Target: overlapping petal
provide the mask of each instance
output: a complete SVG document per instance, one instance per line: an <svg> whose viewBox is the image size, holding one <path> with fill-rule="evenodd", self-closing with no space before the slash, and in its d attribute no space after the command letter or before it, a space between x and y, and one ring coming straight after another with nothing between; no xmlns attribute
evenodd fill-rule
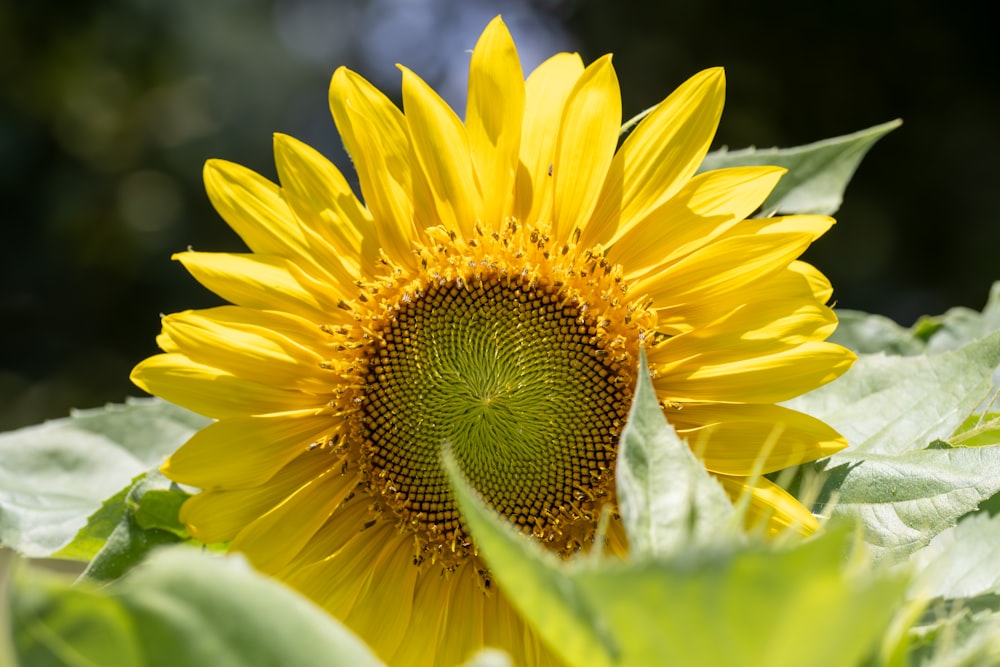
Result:
<svg viewBox="0 0 1000 667"><path fill-rule="evenodd" d="M688 357L677 359L658 368L654 384L659 393L670 400L679 401L733 403L777 403L799 395L839 377L854 363L855 355L839 345L817 341L811 341L790 349L771 354L763 354L740 358L719 350L696 351ZM666 343L682 340L681 336Z"/></svg>
<svg viewBox="0 0 1000 667"><path fill-rule="evenodd" d="M228 302L247 308L291 313L317 323L346 323L352 321L347 303L328 284L324 290L323 285L300 270L297 265L284 258L272 255L221 253L206 253L189 251L174 255L196 280Z"/></svg>
<svg viewBox="0 0 1000 667"><path fill-rule="evenodd" d="M575 54L562 53L549 58L530 74L525 84L525 107L519 154L519 165L516 178L514 217L534 227L541 221L548 222L551 218L554 192L553 183L553 166L556 140L566 101L584 71L582 60Z"/></svg>
<svg viewBox="0 0 1000 667"><path fill-rule="evenodd" d="M749 525L762 529L769 535L777 535L790 530L807 535L814 533L819 529L819 522L797 499L776 484L765 478L760 478L754 481L745 478L716 475L724 489L735 502L744 494L749 494L750 501L747 507Z"/></svg>
<svg viewBox="0 0 1000 667"><path fill-rule="evenodd" d="M347 497L353 494L361 479L360 473L343 474L340 462L335 459L332 467L319 471L307 482L286 497L276 506L250 523L239 532L232 543L232 548L246 553L257 568L263 571L272 572L287 564L303 548Z"/></svg>
<svg viewBox="0 0 1000 667"><path fill-rule="evenodd" d="M469 91L466 113L466 126L475 172L483 194L483 221L490 231L498 229L500 224L512 211L525 103L525 83L516 49L509 32L498 16L485 29L472 55L469 73Z"/></svg>
<svg viewBox="0 0 1000 667"><path fill-rule="evenodd" d="M756 472L764 474L829 456L846 447L846 440L825 423L813 417L780 406L764 404L705 404L689 403L677 408L668 408L667 417L679 434L690 442L693 449L701 454L706 468L712 472L733 476L746 476Z"/></svg>
<svg viewBox="0 0 1000 667"><path fill-rule="evenodd" d="M281 413L263 416L238 416L214 422L197 433L172 455L163 468L164 474L184 484L208 490L235 489L256 487L268 482L280 469L337 431L336 424L331 427L331 416L326 414L317 415L315 409L296 413ZM223 459L227 465L218 465Z"/></svg>
<svg viewBox="0 0 1000 667"><path fill-rule="evenodd" d="M165 353L148 358L134 368L130 377L133 383L149 393L208 417L219 419L236 416L277 413L313 409L317 409L317 396L290 389L276 387L240 378L211 365L196 363L182 353Z"/></svg>
<svg viewBox="0 0 1000 667"><path fill-rule="evenodd" d="M334 463L325 452L315 452L297 458L285 466L265 484L248 488L231 490L227 489L204 491L187 500L181 508L180 519L194 538L209 544L230 541L246 526L279 504L286 498Z"/></svg>
<svg viewBox="0 0 1000 667"><path fill-rule="evenodd" d="M161 320L163 329L162 337L170 340L173 350L181 350L192 361L212 366L226 373L266 385L318 395L330 394L334 379L329 371L320 366L327 359L323 352L329 345L317 327L315 336L303 336L299 342L281 333L283 327L294 327L296 320L280 313L259 312L246 316L241 316L247 309L222 308L199 311L186 311L166 316Z"/></svg>
<svg viewBox="0 0 1000 667"><path fill-rule="evenodd" d="M315 149L287 135L277 133L274 138L275 161L281 185L282 195L301 223L302 228L322 238L333 250L335 256L354 278L371 277L378 255L378 236L370 213L358 200L341 172ZM312 240L312 247L320 246L318 242Z"/></svg>
<svg viewBox="0 0 1000 667"><path fill-rule="evenodd" d="M473 165L468 136L465 127L448 105L418 76L404 67L400 67L403 73L402 95L407 124L416 160L433 194L437 222L467 238L472 238L475 226L482 221L482 196Z"/></svg>
<svg viewBox="0 0 1000 667"><path fill-rule="evenodd" d="M620 227L609 241L608 260L624 267L626 279L635 280L648 275L711 243L742 221L762 204L785 171L781 168L752 166L715 170L694 177L674 196L649 211L630 227Z"/></svg>
<svg viewBox="0 0 1000 667"><path fill-rule="evenodd" d="M412 187L409 135L403 115L390 100L361 76L341 66L333 75L329 94L331 110L341 137L354 162L364 199L377 228L380 247L399 264L412 267L416 264L411 251L412 242L419 237L411 195Z"/></svg>
<svg viewBox="0 0 1000 667"><path fill-rule="evenodd" d="M575 229L583 229L596 205L614 155L621 123L621 101L618 81L609 56L605 56L586 68L570 92L563 111L555 146L552 168L553 189L552 235L557 245L566 240Z"/></svg>
<svg viewBox="0 0 1000 667"><path fill-rule="evenodd" d="M581 244L586 246L605 242L621 229L627 229L674 196L695 173L708 151L721 115L724 100L725 80L722 68L711 68L698 73L679 87L640 122L618 150L610 169L610 177L601 194L599 207L582 233Z"/></svg>

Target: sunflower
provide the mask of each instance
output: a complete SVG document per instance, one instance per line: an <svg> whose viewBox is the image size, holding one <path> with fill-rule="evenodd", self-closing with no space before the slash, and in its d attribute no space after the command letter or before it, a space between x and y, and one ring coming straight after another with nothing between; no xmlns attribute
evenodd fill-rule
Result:
<svg viewBox="0 0 1000 667"><path fill-rule="evenodd" d="M308 146L281 134L273 141L280 186L239 165L212 159L205 167L206 190L219 213L248 246L250 253L183 252L175 256L200 283L233 305L167 315L157 342L164 352L139 363L131 377L140 388L216 420L179 449L162 468L167 477L203 490L185 503L180 516L193 536L207 543L228 542L262 570L292 585L344 621L391 665L455 665L484 645L506 649L518 665L556 662L497 589L461 521L439 460L448 447L469 481L498 513L560 555L569 556L592 543L601 508L615 503L615 453L634 387L640 346L645 348L665 414L732 496L750 493L750 519L771 531L816 529L814 516L781 488L751 472L762 461L764 473L827 456L846 444L834 430L813 418L776 405L840 376L854 361L850 351L823 341L836 326L828 280L797 257L834 222L818 215L750 219L784 172L776 167L746 167L696 173L717 128L725 92L721 68L695 74L647 115L619 145L622 102L610 55L585 67L577 54L557 53L524 79L513 40L499 17L484 30L471 56L468 100L464 123L423 80L402 66L402 111L359 75L341 67L333 76L329 96L334 120L357 169L363 204L338 169ZM628 549L620 522L613 520L607 538L611 550Z"/></svg>

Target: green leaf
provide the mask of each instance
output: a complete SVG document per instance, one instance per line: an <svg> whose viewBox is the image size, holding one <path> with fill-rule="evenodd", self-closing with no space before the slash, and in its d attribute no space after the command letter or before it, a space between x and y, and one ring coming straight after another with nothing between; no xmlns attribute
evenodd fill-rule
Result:
<svg viewBox="0 0 1000 667"><path fill-rule="evenodd" d="M87 586L72 587L66 577L39 570L30 570L15 578L11 598L13 638L13 647L21 664L36 667L142 667L146 664L134 620L119 601Z"/></svg>
<svg viewBox="0 0 1000 667"><path fill-rule="evenodd" d="M191 495L173 485L169 488L146 489L137 501L134 511L134 518L137 525L146 530L162 530L170 532L182 538L188 538L186 529L179 519L180 507Z"/></svg>
<svg viewBox="0 0 1000 667"><path fill-rule="evenodd" d="M705 469L665 419L649 375L644 351L640 353L639 379L628 419L622 433L616 471L616 480L620 510L632 551L637 556L677 552L694 544L718 543L722 540L731 540L740 534L730 500L720 485Z"/></svg>
<svg viewBox="0 0 1000 667"><path fill-rule="evenodd" d="M850 534L836 530L785 551L758 544L711 550L695 548L667 557L595 561L593 556L563 562L489 510L461 477L452 460L447 466L459 506L485 560L505 593L553 651L571 666L610 665L641 666L662 664L727 666L764 665L771 667L850 667L874 651L886 630L908 582L898 574L889 574L857 560L845 567L843 555L850 548Z"/></svg>
<svg viewBox="0 0 1000 667"><path fill-rule="evenodd" d="M1000 413L993 412L970 416L948 440L949 444L956 446L983 446L1000 445Z"/></svg>
<svg viewBox="0 0 1000 667"><path fill-rule="evenodd" d="M563 572L558 557L546 551L537 543L519 535L512 525L492 513L464 479L453 456L445 451L443 461L459 506L476 539L480 554L486 559L516 607L533 625L551 649L571 665L611 666L619 663L619 648L599 614L599 607L584 599L581 592Z"/></svg>
<svg viewBox="0 0 1000 667"><path fill-rule="evenodd" d="M886 317L852 310L837 309L838 325L833 334L829 337L829 341L843 346L859 354L871 354L883 352L889 355L911 356L923 353L926 347L926 342L915 335L913 330L901 326L891 319Z"/></svg>
<svg viewBox="0 0 1000 667"><path fill-rule="evenodd" d="M160 473L151 473L140 478L128 491L124 505L124 511L114 529L82 574L83 578L99 581L107 581L118 578L140 562L156 547L181 541L188 536L178 517L180 505L190 495L176 488Z"/></svg>
<svg viewBox="0 0 1000 667"><path fill-rule="evenodd" d="M322 610L285 586L259 575L241 558L208 557L191 548L161 549L123 579L101 589L83 582L73 587L68 580L26 567L14 581L12 604L15 650L23 665L96 665L112 667L253 667L258 666L309 667L319 664L331 667L373 667L382 664L362 642Z"/></svg>
<svg viewBox="0 0 1000 667"><path fill-rule="evenodd" d="M850 134L788 149L762 149L750 148L736 151L718 150L707 155L699 170L704 171L728 167L752 165L773 165L785 167L789 170L762 206L762 216L778 213L807 213L833 215L839 208L847 185L864 156L880 138L901 125L901 120L895 120Z"/></svg>
<svg viewBox="0 0 1000 667"><path fill-rule="evenodd" d="M850 549L850 534L837 531L785 551L758 546L717 558L682 559L616 564L580 572L574 579L585 599L597 604L622 647L622 665L701 665L726 666L767 665L771 667L853 667L877 649L902 598L907 582L899 575L867 571L863 559L844 567L843 554Z"/></svg>
<svg viewBox="0 0 1000 667"><path fill-rule="evenodd" d="M940 601L932 605L912 631L913 638L907 664L913 667L981 667L1000 664L1000 614L996 610L999 598L994 594L967 599Z"/></svg>
<svg viewBox="0 0 1000 667"><path fill-rule="evenodd" d="M865 538L877 560L898 561L929 543L936 536L1000 491L1000 447L952 447L949 440L990 393L992 386L991 374L1000 361L1000 331L955 350L929 355L891 358L881 354L862 356L852 369L840 379L788 403L790 407L812 414L831 424L847 437L851 447L816 465L828 476L818 502L820 507L832 502L832 516L853 517L865 527Z"/></svg>
<svg viewBox="0 0 1000 667"><path fill-rule="evenodd" d="M927 596L952 599L967 598L989 594L1000 595L1000 516L990 516L986 514L974 514L964 518L956 526L937 535L930 544L913 555L911 562L923 572L920 593Z"/></svg>
<svg viewBox="0 0 1000 667"><path fill-rule="evenodd" d="M941 315L922 318L910 328L903 327L886 317L848 310L838 310L839 325L829 341L843 345L856 352L866 354L881 352L893 355L913 355L925 353L934 354L958 348L1000 330L1000 281L993 284L986 305L981 313L967 308L953 308Z"/></svg>
<svg viewBox="0 0 1000 667"><path fill-rule="evenodd" d="M118 549L123 548L122 538L144 539L144 531L157 530L170 532L182 539L189 537L179 518L180 505L191 495L174 485L156 470L139 476L127 487L107 500L98 511L88 517L87 522L67 545L51 555L56 558L89 561L94 559L117 530L115 541ZM154 540L156 544L176 541L163 536L155 536Z"/></svg>
<svg viewBox="0 0 1000 667"><path fill-rule="evenodd" d="M70 417L0 435L0 542L28 556L48 556L70 542L105 499L119 492L136 476L158 465L209 420L157 399L132 400L125 405L76 412Z"/></svg>
<svg viewBox="0 0 1000 667"><path fill-rule="evenodd" d="M840 378L814 391L787 402L787 406L822 419L841 432L850 441L848 456L855 458L861 454L891 454L921 449L935 440L946 440L990 394L993 386L992 374L1000 362L1000 331L958 349L931 356L891 357L879 354L860 357L852 369Z"/></svg>
<svg viewBox="0 0 1000 667"><path fill-rule="evenodd" d="M158 530L146 530L139 527L131 516L126 516L114 530L101 550L87 566L80 578L103 582L117 579L137 565L156 547L179 542L181 538L170 532Z"/></svg>
<svg viewBox="0 0 1000 667"><path fill-rule="evenodd" d="M877 561L898 562L929 543L935 536L954 525L963 516L977 509L981 503L1000 491L1000 447L979 447L975 448L929 449L893 455L854 453L849 449L825 461L826 483L817 501L820 507L833 502L833 518L846 517L859 521L864 526L864 538Z"/></svg>
<svg viewBox="0 0 1000 667"><path fill-rule="evenodd" d="M90 561L98 553L125 515L126 511L126 498L131 488L144 477L145 473L136 478L127 486L113 496L105 500L99 509L88 517L85 524L68 544L50 555L55 558L84 561Z"/></svg>
<svg viewBox="0 0 1000 667"><path fill-rule="evenodd" d="M942 315L934 318L927 318L933 325L933 333L927 338L927 352L935 353L958 348L971 341L982 338L1000 329L1000 280L992 285L987 302L982 312L962 307L952 308ZM916 323L914 329L928 328L928 321Z"/></svg>

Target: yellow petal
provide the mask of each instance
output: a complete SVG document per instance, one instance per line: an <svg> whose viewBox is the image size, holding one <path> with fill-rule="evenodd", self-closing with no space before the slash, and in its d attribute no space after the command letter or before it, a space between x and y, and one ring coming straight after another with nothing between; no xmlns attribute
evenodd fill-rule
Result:
<svg viewBox="0 0 1000 667"><path fill-rule="evenodd" d="M706 303L729 295L742 296L736 293L752 282L765 279L780 273L809 246L813 239L812 234L805 232L787 232L789 233L751 234L725 237L691 254L636 283L634 291L639 294L647 294L653 299L654 307L670 315L670 310L691 304Z"/></svg>
<svg viewBox="0 0 1000 667"><path fill-rule="evenodd" d="M360 494L359 498L348 500L335 510L327 521L299 553L281 570L274 575L280 579L287 579L292 573L305 567L330 559L331 555L336 553L362 531L374 515L366 498L367 494Z"/></svg>
<svg viewBox="0 0 1000 667"><path fill-rule="evenodd" d="M832 217L817 215L790 215L776 217L757 219L745 221L743 225L732 232L742 234L750 233L767 234L802 233L810 234L813 241L817 239L828 231L836 221Z"/></svg>
<svg viewBox="0 0 1000 667"><path fill-rule="evenodd" d="M717 327L729 317L740 311L746 311L744 317L753 317L761 322L770 313L780 318L802 307L814 308L825 302L826 298L818 299L812 281L794 267L801 262L792 262L788 268L772 273L767 273L742 285L740 289L717 292L715 298L702 300L689 300L685 303L676 303L659 309L657 329L663 333L675 335L692 331L707 331ZM823 309L829 328L835 327L836 316ZM754 294L754 300L748 300L746 294ZM759 329L761 323L750 325ZM822 277L816 270L815 275Z"/></svg>
<svg viewBox="0 0 1000 667"><path fill-rule="evenodd" d="M217 307L185 312L205 318L223 325L264 335L273 333L280 338L287 338L299 347L308 348L326 357L328 350L331 354L336 348L332 338L315 323L287 312L260 310L234 306L219 306Z"/></svg>
<svg viewBox="0 0 1000 667"><path fill-rule="evenodd" d="M663 363L665 367L682 363L696 363L714 353L723 358L734 359L776 353L808 342L825 340L836 329L837 320L832 310L813 301L788 298L780 298L738 305L727 315L706 326L696 328L685 334L676 336L650 349L649 358L652 363Z"/></svg>
<svg viewBox="0 0 1000 667"><path fill-rule="evenodd" d="M469 92L466 113L466 125L472 158L483 192L483 214L485 224L490 231L499 229L500 224L511 211L525 103L525 83L514 42L500 17L495 17L485 29L472 54L469 76Z"/></svg>
<svg viewBox="0 0 1000 667"><path fill-rule="evenodd" d="M419 77L407 68L399 66L403 73L402 94L407 123L414 152L433 195L439 222L449 229L467 238L472 238L475 225L482 220L482 199L472 163L469 140L464 126L447 104Z"/></svg>
<svg viewBox="0 0 1000 667"><path fill-rule="evenodd" d="M255 253L279 255L324 282L335 285L342 289L351 287L358 272L345 267L343 255L335 252L328 242L307 226L300 225L296 215L289 207L279 188L268 180L250 170L235 164L219 160L206 162L205 173L206 188L217 210Z"/></svg>
<svg viewBox="0 0 1000 667"><path fill-rule="evenodd" d="M475 561L463 564L452 576L455 581L450 597L446 600L447 608L446 624L453 631L446 633L440 633L437 651L437 664L446 665L461 665L471 658L473 653L483 647L483 608L484 596L479 586L477 569L478 565Z"/></svg>
<svg viewBox="0 0 1000 667"><path fill-rule="evenodd" d="M784 401L816 388L838 377L848 370L855 360L855 355L845 348L826 342L810 342L778 353L742 359L734 356L734 350L711 349L694 357L678 360L673 367L659 372L654 382L659 394L668 400L749 403L774 403Z"/></svg>
<svg viewBox="0 0 1000 667"><path fill-rule="evenodd" d="M403 549L412 549L412 538L400 534L390 522L378 521L363 531L361 526L355 526L355 534L341 549L324 560L288 573L285 579L289 585L303 592L334 615L342 618L350 612L373 572L377 572L381 566L384 558Z"/></svg>
<svg viewBox="0 0 1000 667"><path fill-rule="evenodd" d="M389 549L386 557L379 564L379 568L370 568L368 579L352 609L343 620L358 635L366 638L367 643L381 656L390 656L394 654L405 637L407 627L411 624L416 582L420 569L413 564L413 550L404 544L401 548ZM386 591L392 591L392 604L386 604ZM428 608L419 608L418 616L429 612Z"/></svg>
<svg viewBox="0 0 1000 667"><path fill-rule="evenodd" d="M536 228L539 221L549 222L552 212L553 186L552 172L556 139L565 104L571 91L584 71L583 63L577 54L560 53L545 61L529 75L525 85L525 108L519 155L520 161L517 177L514 216Z"/></svg>
<svg viewBox="0 0 1000 667"><path fill-rule="evenodd" d="M350 495L354 493L362 478L360 473L356 471L349 474L341 474L341 465L337 457L330 457L336 460L334 466L321 471L274 507L241 530L232 542L231 549L245 553L256 568L264 572L273 573L289 562L316 533L338 506Z"/></svg>
<svg viewBox="0 0 1000 667"><path fill-rule="evenodd" d="M442 633L441 629L445 627L448 606L445 602L450 599L457 579L453 576L437 576L433 573L427 573L417 580L413 606L419 612L412 615L411 622L400 644L387 662L395 667L423 667L427 665L443 665L438 656L435 642L439 636L450 637L452 633ZM531 663L514 663L527 665Z"/></svg>
<svg viewBox="0 0 1000 667"><path fill-rule="evenodd" d="M281 195L280 188L262 176L243 166L223 160L213 159L205 163L203 176L207 194L217 212L241 238L253 252L288 256L290 248L296 248L295 255L307 246L303 230Z"/></svg>
<svg viewBox="0 0 1000 667"><path fill-rule="evenodd" d="M149 393L208 417L220 419L233 416L267 414L298 410L319 409L327 400L309 394L270 386L239 378L213 367L193 362L184 355L171 353L152 356L141 362L133 370L130 377L133 383Z"/></svg>
<svg viewBox="0 0 1000 667"><path fill-rule="evenodd" d="M607 255L609 263L622 264L626 280L636 280L709 244L744 219L760 206L785 172L783 168L751 166L716 170L700 174L689 181L675 196L651 211L634 225L621 227L609 242L611 246Z"/></svg>
<svg viewBox="0 0 1000 667"><path fill-rule="evenodd" d="M605 242L612 237L620 226L626 227L643 218L678 192L695 173L711 144L721 115L725 92L725 76L722 68L711 68L696 74L679 87L642 120L626 139L615 157L609 173L622 176L620 186L608 183L592 220L583 231L580 244L585 247Z"/></svg>
<svg viewBox="0 0 1000 667"><path fill-rule="evenodd" d="M806 535L816 532L819 528L819 524L815 517L800 503L784 489L765 478L761 478L753 485L748 484L748 479L716 475L725 490L735 502L744 493L752 494L748 510L747 525L753 527L763 524L766 533L773 536L791 530Z"/></svg>
<svg viewBox="0 0 1000 667"><path fill-rule="evenodd" d="M298 457L283 468L266 484L246 489L211 491L205 491L190 498L182 505L179 517L194 538L208 544L230 541L244 527L276 505L323 470L323 460L329 457L327 453L319 450Z"/></svg>
<svg viewBox="0 0 1000 667"><path fill-rule="evenodd" d="M416 259L411 251L412 241L418 237L411 197L410 147L408 134L402 113L376 88L359 75L341 66L334 72L330 89L330 107L339 132L356 167L363 196L377 228L380 245L393 260L403 266L416 268Z"/></svg>
<svg viewBox="0 0 1000 667"><path fill-rule="evenodd" d="M275 133L274 146L277 169L286 200L306 229L319 234L336 252L336 258L346 264L356 277L361 275L370 276L378 257L378 236L369 212L360 204L340 170L313 148L287 135Z"/></svg>
<svg viewBox="0 0 1000 667"><path fill-rule="evenodd" d="M542 644L534 633L526 627L524 620L512 606L509 600L502 590L497 590L494 594L484 599L484 642L486 646L499 647L510 655L513 665L553 665L560 664Z"/></svg>
<svg viewBox="0 0 1000 667"><path fill-rule="evenodd" d="M552 172L554 191L552 237L559 243L568 239L576 228L582 229L595 207L614 155L621 123L621 102L619 84L609 55L588 66L572 90L564 108L555 148Z"/></svg>
<svg viewBox="0 0 1000 667"><path fill-rule="evenodd" d="M808 283L817 301L821 303L827 303L833 293L833 288L826 276L813 266L805 262L799 261L794 261L789 266L789 270L801 275Z"/></svg>
<svg viewBox="0 0 1000 667"><path fill-rule="evenodd" d="M267 482L279 470L297 457L306 452L309 446L335 433L339 425L328 415L315 415L314 410L301 413L269 416L231 417L211 424L197 433L172 455L160 470L173 481L207 490L248 488Z"/></svg>
<svg viewBox="0 0 1000 667"><path fill-rule="evenodd" d="M230 303L245 307L289 312L316 323L352 323L346 302L336 300L331 286L317 283L286 259L270 255L189 252L177 253L173 258L180 261L197 281Z"/></svg>
<svg viewBox="0 0 1000 667"><path fill-rule="evenodd" d="M825 423L808 415L775 405L746 404L742 405L700 404L687 403L678 408L667 409L664 414L681 436L687 439L693 450L700 453L706 468L713 472L730 475L748 475L754 472L763 446L772 438L777 438L758 472L763 474L823 458L833 454L847 446L846 440Z"/></svg>
<svg viewBox="0 0 1000 667"><path fill-rule="evenodd" d="M195 362L211 366L237 377L284 389L330 395L336 379L332 372L321 367L325 359L313 346L301 344L269 328L247 324L240 312L248 309L225 308L202 311L186 311L166 316L161 320L164 332L174 344L174 348ZM282 324L286 321L279 313L258 318L275 320Z"/></svg>

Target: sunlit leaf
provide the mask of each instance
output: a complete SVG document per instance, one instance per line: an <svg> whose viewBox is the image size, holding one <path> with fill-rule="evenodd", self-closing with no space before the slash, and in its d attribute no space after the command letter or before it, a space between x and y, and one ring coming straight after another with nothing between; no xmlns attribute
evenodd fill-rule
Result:
<svg viewBox="0 0 1000 667"><path fill-rule="evenodd" d="M706 472L704 467L665 419L647 370L644 351L640 358L639 380L628 419L622 433L616 471L616 481L621 515L629 537L630 547L636 556L676 552L696 544L733 540L738 533L730 500L718 482Z"/></svg>
<svg viewBox="0 0 1000 667"><path fill-rule="evenodd" d="M551 649L571 665L592 665L596 667L619 664L620 648L591 600L586 600L571 578L567 577L557 556L544 550L539 544L518 534L515 529L488 510L465 481L453 457L446 455L444 461L458 503L477 541L480 552L495 571L502 587L510 595L515 606L535 627Z"/></svg>
<svg viewBox="0 0 1000 667"><path fill-rule="evenodd" d="M503 590L548 646L570 666L610 665L643 666L664 664L728 666L765 665L772 667L853 667L874 652L901 600L907 583L902 576L867 567L862 559L846 566L843 558L852 540L849 534L837 530L785 551L759 544L721 549L693 549L673 556L624 561L585 557L563 562L490 511L463 479L453 461L448 465L458 503L483 556Z"/></svg>
<svg viewBox="0 0 1000 667"><path fill-rule="evenodd" d="M88 517L85 524L77 533L70 542L57 551L50 555L55 558L84 561L89 561L99 552L125 515L126 511L126 498L131 488L145 475L141 475L119 492L104 501L99 509Z"/></svg>
<svg viewBox="0 0 1000 667"><path fill-rule="evenodd" d="M209 423L207 419L157 399L133 400L125 405L76 412L70 417L0 435L0 542L28 556L47 556L69 543L106 499L118 493L138 475L159 465L197 430Z"/></svg>
<svg viewBox="0 0 1000 667"><path fill-rule="evenodd" d="M82 577L99 581L108 581L119 577L139 563L156 547L181 541L187 537L186 532L179 520L179 507L190 494L174 488L168 480L157 472L142 477L129 489L124 502L124 510L112 532L87 566Z"/></svg>
<svg viewBox="0 0 1000 667"><path fill-rule="evenodd" d="M1000 281L992 285L987 302L981 312L962 307L950 308L945 314L932 318L925 318L924 323L925 329L927 323L934 323L933 335L928 337L927 348L929 352L934 353L958 348L970 341L978 339L1000 330ZM918 323L915 328L919 328L922 323Z"/></svg>
<svg viewBox="0 0 1000 667"><path fill-rule="evenodd" d="M184 539L188 536L185 528L179 519L179 511L182 504L189 498L191 494L176 488L148 488L136 501L134 509L134 518L137 525L146 530L162 530L173 533Z"/></svg>
<svg viewBox="0 0 1000 667"><path fill-rule="evenodd" d="M1000 491L1000 447L978 447L974 448L935 448L892 455L842 452L826 462L826 483L818 501L820 508L833 501L833 517L847 517L860 521L864 527L864 537L876 560L899 561L930 542L936 535L953 526L961 517L978 508L981 503Z"/></svg>
<svg viewBox="0 0 1000 667"><path fill-rule="evenodd" d="M901 120L895 120L850 134L792 148L748 149L730 151L725 149L713 152L707 155L700 169L706 171L727 167L754 165L772 165L785 167L789 170L762 206L762 216L777 213L807 213L831 215L837 211L842 203L844 190L866 153L880 138L901 125Z"/></svg>
<svg viewBox="0 0 1000 667"><path fill-rule="evenodd" d="M958 349L931 356L891 357L880 354L861 356L848 373L831 383L786 403L790 407L820 418L839 430L849 440L850 448L843 454L856 459L859 454L892 454L921 449L934 441L947 439L991 393L993 385L992 374L1000 362L1000 331Z"/></svg>
<svg viewBox="0 0 1000 667"><path fill-rule="evenodd" d="M1000 330L1000 281L993 284L986 304L981 312L962 307L952 308L942 315L923 317L911 327L903 327L884 316L848 310L838 310L839 325L829 339L862 354L882 352L892 355L912 355L926 353L937 353L958 348Z"/></svg>
<svg viewBox="0 0 1000 667"><path fill-rule="evenodd" d="M947 441L954 446L983 446L1000 445L1000 413L993 412L970 416Z"/></svg>
<svg viewBox="0 0 1000 667"><path fill-rule="evenodd" d="M872 354L884 352L889 355L909 356L920 354L925 350L926 342L915 336L913 330L901 326L891 319L881 315L837 308L838 326L828 340L846 347L859 354Z"/></svg>
<svg viewBox="0 0 1000 667"><path fill-rule="evenodd" d="M977 514L966 517L954 527L937 535L927 547L914 554L911 560L922 572L921 593L930 597L957 599L992 594L1000 601L1000 527L1000 516L990 516L986 514ZM1000 605L994 610L1000 612Z"/></svg>

